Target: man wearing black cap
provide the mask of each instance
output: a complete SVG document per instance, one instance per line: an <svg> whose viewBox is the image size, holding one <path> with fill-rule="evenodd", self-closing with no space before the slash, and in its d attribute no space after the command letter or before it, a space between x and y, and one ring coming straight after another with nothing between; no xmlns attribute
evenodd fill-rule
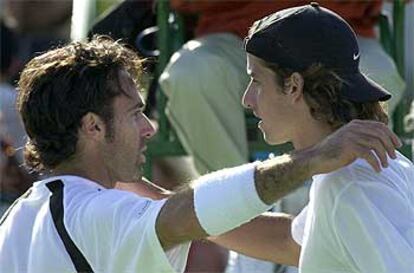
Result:
<svg viewBox="0 0 414 273"><path fill-rule="evenodd" d="M309 5L283 10L255 22L246 39L247 71L251 77L251 81L244 95L243 104L261 119L259 126L267 142L274 145L291 141L297 151L305 149L320 141L337 129L354 119L372 120L387 123L388 119L380 102L387 100L391 97L388 92L365 76L359 70L360 53L354 32L345 21L336 14L314 3ZM309 203L292 223L292 236L301 247L299 267L301 272L414 272L414 166L404 155L398 154L397 159L389 161L389 167L377 174L364 162L358 160L349 166L330 173L314 176Z"/></svg>

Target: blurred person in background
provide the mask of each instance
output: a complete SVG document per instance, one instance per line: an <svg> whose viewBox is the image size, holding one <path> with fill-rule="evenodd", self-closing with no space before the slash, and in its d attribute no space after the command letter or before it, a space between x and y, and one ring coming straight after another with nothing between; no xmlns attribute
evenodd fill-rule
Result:
<svg viewBox="0 0 414 273"><path fill-rule="evenodd" d="M26 136L22 122L16 108L16 98L17 94L15 88L10 84L11 80L11 69L15 53L16 44L14 33L1 22L1 27L0 33L1 51L0 96L0 216L11 205L13 201L30 187L35 178L34 176L28 174L26 170L21 166L23 162L22 148L26 140Z"/></svg>
<svg viewBox="0 0 414 273"><path fill-rule="evenodd" d="M17 149L24 146L25 140L25 133L22 122L16 108L16 99L17 93L13 85L12 86L13 69L12 65L16 58L16 38L13 32L1 22L1 33L0 31L1 39L1 61L0 84L0 135L11 143L14 148ZM20 151L19 154L19 161L22 162L22 156Z"/></svg>
<svg viewBox="0 0 414 273"><path fill-rule="evenodd" d="M72 0L66 0L59 1L53 0L42 0L38 1L28 0L2 0L2 6L1 15L5 23L16 35L16 62L12 69L12 76L17 80L17 74L23 67L25 63L39 53L47 50L52 47L68 42L70 39L70 33L72 9Z"/></svg>
<svg viewBox="0 0 414 273"><path fill-rule="evenodd" d="M36 174L29 174L21 165L16 156L16 150L4 139L0 138L0 218L4 213L14 201L26 191L29 189L32 184L37 178Z"/></svg>
<svg viewBox="0 0 414 273"><path fill-rule="evenodd" d="M26 62L37 54L65 42L69 41L72 9L72 1L43 0L39 1L25 0L1 0L1 48L2 52L1 57L2 68L0 100L0 133L2 137L3 147L7 147L8 155L3 155L5 163L1 172L1 200L3 209L8 207L15 198L23 193L36 177L29 173L21 166L23 159L21 147L25 145L26 137L20 118L17 114L15 107L16 94L13 84L18 79L18 75Z"/></svg>

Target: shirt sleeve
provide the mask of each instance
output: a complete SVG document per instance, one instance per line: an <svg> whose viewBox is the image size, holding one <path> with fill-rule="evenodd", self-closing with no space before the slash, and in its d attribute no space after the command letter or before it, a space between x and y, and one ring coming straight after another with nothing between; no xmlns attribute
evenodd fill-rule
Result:
<svg viewBox="0 0 414 273"><path fill-rule="evenodd" d="M180 245L166 252L163 249L157 236L155 227L158 214L166 200L155 201L150 199L140 197L134 194L116 190L106 190L101 194L94 194L88 201L73 210L74 214L66 218L69 233L95 271L104 272L142 272L143 268L148 272L183 272L186 262L190 243Z"/></svg>
<svg viewBox="0 0 414 273"><path fill-rule="evenodd" d="M374 182L351 183L337 196L333 211L333 227L340 244L349 260L349 263L354 267L356 272L367 273L414 272L414 220L413 209L408 201L403 194L390 186Z"/></svg>
<svg viewBox="0 0 414 273"><path fill-rule="evenodd" d="M302 245L303 241L306 220L308 207L309 206L305 206L300 213L296 216L292 222L291 227L291 233L292 237L294 240L298 245Z"/></svg>

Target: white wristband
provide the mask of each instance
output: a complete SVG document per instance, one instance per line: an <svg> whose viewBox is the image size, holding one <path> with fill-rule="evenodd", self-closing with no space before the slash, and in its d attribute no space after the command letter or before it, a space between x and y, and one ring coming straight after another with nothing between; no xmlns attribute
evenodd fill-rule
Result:
<svg viewBox="0 0 414 273"><path fill-rule="evenodd" d="M194 207L199 222L205 231L210 235L219 235L235 228L268 210L271 206L264 203L258 195L255 186L254 175L256 163L250 163L238 167L226 169L208 174L199 178L195 183L194 188Z"/></svg>

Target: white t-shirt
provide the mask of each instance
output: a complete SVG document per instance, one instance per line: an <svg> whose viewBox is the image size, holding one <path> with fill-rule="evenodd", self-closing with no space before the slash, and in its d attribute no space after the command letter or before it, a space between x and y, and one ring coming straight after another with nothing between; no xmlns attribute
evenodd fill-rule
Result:
<svg viewBox="0 0 414 273"><path fill-rule="evenodd" d="M156 234L155 225L157 216L165 200L155 201L130 193L113 189L106 189L94 182L80 177L72 176L59 176L34 183L30 193L27 197L23 196L11 209L5 219L0 225L0 273L28 272L32 273L57 272L76 272L74 265L66 249L53 221L49 204L51 198L51 191L45 186L48 182L59 180L63 181L63 204L64 212L63 223L70 237L95 272L131 272L160 273L183 272L185 267L190 243L185 243L165 252L161 246Z"/></svg>
<svg viewBox="0 0 414 273"><path fill-rule="evenodd" d="M358 160L349 166L328 174L315 176L310 193L310 201L308 205L295 219L292 224L292 236L302 247L299 265L300 273L386 273L414 273L414 165L407 159L398 153L398 159L389 161L390 165L379 173L375 173L371 167L363 160Z"/></svg>

